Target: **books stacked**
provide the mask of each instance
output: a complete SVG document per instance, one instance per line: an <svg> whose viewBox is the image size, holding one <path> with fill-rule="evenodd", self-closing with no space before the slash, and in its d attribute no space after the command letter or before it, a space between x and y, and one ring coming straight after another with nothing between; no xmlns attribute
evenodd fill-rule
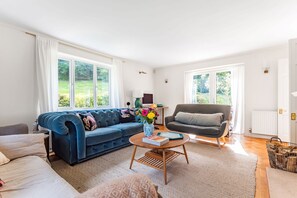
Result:
<svg viewBox="0 0 297 198"><path fill-rule="evenodd" d="M169 142L169 138L157 136L158 135L154 135L149 137L144 137L142 140L143 142L154 145L159 146L163 145Z"/></svg>

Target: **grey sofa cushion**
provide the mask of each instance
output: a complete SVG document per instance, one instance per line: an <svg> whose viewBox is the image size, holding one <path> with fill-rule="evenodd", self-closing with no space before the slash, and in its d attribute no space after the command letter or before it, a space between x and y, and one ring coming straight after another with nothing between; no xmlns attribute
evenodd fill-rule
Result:
<svg viewBox="0 0 297 198"><path fill-rule="evenodd" d="M216 136L220 134L220 127L214 126L208 126L210 127L202 126L198 126L185 124L178 122L175 121L168 123L167 127L169 130L173 130L181 132L188 132L193 134L200 135L208 137L218 137Z"/></svg>
<svg viewBox="0 0 297 198"><path fill-rule="evenodd" d="M220 126L222 122L223 118L223 113L205 114L196 113L178 112L176 116L175 115L175 120L182 123L191 125L202 126Z"/></svg>

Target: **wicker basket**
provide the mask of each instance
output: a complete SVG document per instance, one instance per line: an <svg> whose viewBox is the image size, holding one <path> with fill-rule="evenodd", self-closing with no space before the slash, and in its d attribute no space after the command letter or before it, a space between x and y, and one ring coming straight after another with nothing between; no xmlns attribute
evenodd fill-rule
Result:
<svg viewBox="0 0 297 198"><path fill-rule="evenodd" d="M273 168L279 169L291 172L297 173L297 144L289 143L282 142L280 138L276 137L272 137L269 141L266 142L266 145L269 159L270 165Z"/></svg>

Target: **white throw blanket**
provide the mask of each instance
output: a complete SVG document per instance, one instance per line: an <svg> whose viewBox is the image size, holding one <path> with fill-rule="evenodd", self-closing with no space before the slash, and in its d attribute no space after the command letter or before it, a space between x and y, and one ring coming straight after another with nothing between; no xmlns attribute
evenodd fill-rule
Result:
<svg viewBox="0 0 297 198"><path fill-rule="evenodd" d="M48 163L39 157L35 156L28 156L13 160L7 164L0 166L0 176L3 181L5 181L5 185L0 189L0 193L3 198L21 197L24 198L28 197L29 198L48 198L46 197L53 198L53 197L58 198L74 197L80 194L62 178L50 167Z"/></svg>

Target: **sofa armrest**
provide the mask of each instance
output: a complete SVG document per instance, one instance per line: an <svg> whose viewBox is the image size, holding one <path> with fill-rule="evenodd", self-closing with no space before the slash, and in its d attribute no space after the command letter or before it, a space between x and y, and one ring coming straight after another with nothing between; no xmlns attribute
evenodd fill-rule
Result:
<svg viewBox="0 0 297 198"><path fill-rule="evenodd" d="M168 123L174 121L174 116L169 116L165 117L165 121L166 127Z"/></svg>
<svg viewBox="0 0 297 198"><path fill-rule="evenodd" d="M229 126L229 120L225 120L227 121L222 122L220 128L220 133L221 131L220 136L221 137L222 137L226 136L229 130L228 128Z"/></svg>
<svg viewBox="0 0 297 198"><path fill-rule="evenodd" d="M0 136L5 135L22 134L28 134L28 126L25 124L15 124L17 125L13 125L0 127Z"/></svg>
<svg viewBox="0 0 297 198"><path fill-rule="evenodd" d="M38 156L46 160L47 159L47 155L44 144L44 134L17 134L19 135L14 135L0 136L0 151L4 153L4 155L10 159L11 160L22 157L27 156Z"/></svg>
<svg viewBox="0 0 297 198"><path fill-rule="evenodd" d="M78 159L82 159L86 157L86 149L85 130L83 124L80 118L74 114L70 114L58 112L49 112L51 113L47 113L41 114L38 118L38 123L40 126L48 129L55 133L57 133L61 135L70 136L70 139L74 138L76 142L77 152L77 157ZM69 127L69 125L71 125L74 127ZM72 128L72 130L69 129Z"/></svg>
<svg viewBox="0 0 297 198"><path fill-rule="evenodd" d="M140 197L144 197L157 198L158 194L155 187L152 182L146 175L140 174L134 174L128 176L111 181L97 186L85 192L78 196L76 197L79 198L108 198L127 197L136 198Z"/></svg>
<svg viewBox="0 0 297 198"><path fill-rule="evenodd" d="M58 113L54 112L49 112L51 113L46 113L39 115L38 120L38 124L43 127L51 130L61 135L65 135L69 133L69 129L66 124L66 122L70 122L74 124L79 131L84 131L84 128L81 119L77 116L73 114Z"/></svg>

